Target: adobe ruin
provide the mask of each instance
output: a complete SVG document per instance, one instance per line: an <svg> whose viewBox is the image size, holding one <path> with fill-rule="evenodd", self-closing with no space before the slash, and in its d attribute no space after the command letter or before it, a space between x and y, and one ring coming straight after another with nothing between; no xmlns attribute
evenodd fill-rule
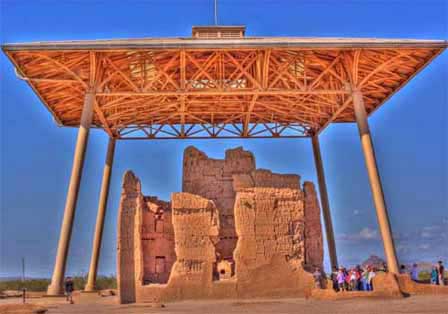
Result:
<svg viewBox="0 0 448 314"><path fill-rule="evenodd" d="M310 295L314 280L308 271L323 264L323 246L319 204L313 183L305 182L302 188L299 175L273 173L268 170L256 169L255 159L252 153L239 148L227 150L223 160L210 158L204 153L193 147L189 147L184 151L182 192L172 194L170 203L142 195L140 180L129 170L124 175L119 212L118 235L118 287L121 303L138 302L163 302L187 299L262 297Z"/></svg>

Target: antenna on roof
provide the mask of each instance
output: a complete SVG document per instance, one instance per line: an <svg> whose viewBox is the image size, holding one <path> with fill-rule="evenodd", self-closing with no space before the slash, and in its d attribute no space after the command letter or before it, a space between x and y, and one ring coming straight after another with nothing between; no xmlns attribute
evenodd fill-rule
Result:
<svg viewBox="0 0 448 314"><path fill-rule="evenodd" d="M215 25L218 25L217 14L217 0L214 0L214 21Z"/></svg>

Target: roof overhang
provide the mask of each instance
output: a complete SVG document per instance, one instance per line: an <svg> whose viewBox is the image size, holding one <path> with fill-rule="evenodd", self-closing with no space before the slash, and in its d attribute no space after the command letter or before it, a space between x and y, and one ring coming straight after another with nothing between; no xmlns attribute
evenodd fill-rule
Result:
<svg viewBox="0 0 448 314"><path fill-rule="evenodd" d="M79 126L85 91L92 84L96 89L94 127L103 128L109 135L119 138L196 138L237 137L300 137L318 133L332 122L353 122L354 118L350 94L347 85L362 89L367 112L372 113L447 47L447 41L426 40L358 39L328 38L258 38L248 37L240 39L205 39L183 38L45 42L3 45L2 49L14 64L20 77L27 81L61 126Z"/></svg>
<svg viewBox="0 0 448 314"><path fill-rule="evenodd" d="M337 48L343 49L348 48L358 49L367 48L446 48L448 42L444 40L391 39L361 38L324 38L290 37L246 37L239 39L199 39L188 37L186 38L181 37L177 38L156 38L134 39L94 40L18 43L4 44L2 49L7 51L22 50L85 50L98 49L102 50L141 49L219 49L240 48L244 49L257 48Z"/></svg>

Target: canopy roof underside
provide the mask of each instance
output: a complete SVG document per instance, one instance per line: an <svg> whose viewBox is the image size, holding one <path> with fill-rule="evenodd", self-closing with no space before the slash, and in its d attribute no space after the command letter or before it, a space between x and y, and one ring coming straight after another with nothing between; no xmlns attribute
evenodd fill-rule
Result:
<svg viewBox="0 0 448 314"><path fill-rule="evenodd" d="M3 45L3 49L17 68L17 74L28 82L61 126L79 126L86 90L93 88L96 92L93 125L104 130L114 138L143 139L167 138L288 137L309 136L320 132L332 122L354 122L354 114L349 88L356 88L362 91L367 112L372 113L419 71L447 47L446 41L354 39L251 38L209 40L180 38L176 39L161 39L57 42Z"/></svg>

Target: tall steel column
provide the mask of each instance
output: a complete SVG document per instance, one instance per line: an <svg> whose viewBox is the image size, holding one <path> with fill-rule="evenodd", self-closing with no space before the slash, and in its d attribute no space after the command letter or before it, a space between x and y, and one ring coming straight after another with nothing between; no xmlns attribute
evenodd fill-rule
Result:
<svg viewBox="0 0 448 314"><path fill-rule="evenodd" d="M52 279L47 291L47 295L58 295L63 294L63 282L65 273L67 257L69 248L78 194L82 173L86 148L87 147L89 131L92 119L95 94L92 90L86 92L77 139L70 181L66 201L63 220L61 228L56 258Z"/></svg>
<svg viewBox="0 0 448 314"><path fill-rule="evenodd" d="M314 135L312 138L313 153L318 180L322 209L325 226L326 235L329 255L332 268L337 268L338 266L336 249L335 240L332 222L329 203L324 171L321 155L320 147L319 142L318 135Z"/></svg>
<svg viewBox="0 0 448 314"><path fill-rule="evenodd" d="M93 243L92 250L91 260L89 270L87 283L84 291L95 291L95 286L99 259L104 225L104 221L107 207L107 203L109 192L110 180L112 171L115 147L115 142L116 142L114 138L110 138L109 140L107 152L104 169L98 209L95 231Z"/></svg>
<svg viewBox="0 0 448 314"><path fill-rule="evenodd" d="M361 91L357 89L352 89L352 95L356 119L358 127L369 179L374 202L378 219L379 227L383 242L388 268L390 272L398 274L399 273L397 257L387 210L380 178L378 172L374 149L370 133L367 116Z"/></svg>

